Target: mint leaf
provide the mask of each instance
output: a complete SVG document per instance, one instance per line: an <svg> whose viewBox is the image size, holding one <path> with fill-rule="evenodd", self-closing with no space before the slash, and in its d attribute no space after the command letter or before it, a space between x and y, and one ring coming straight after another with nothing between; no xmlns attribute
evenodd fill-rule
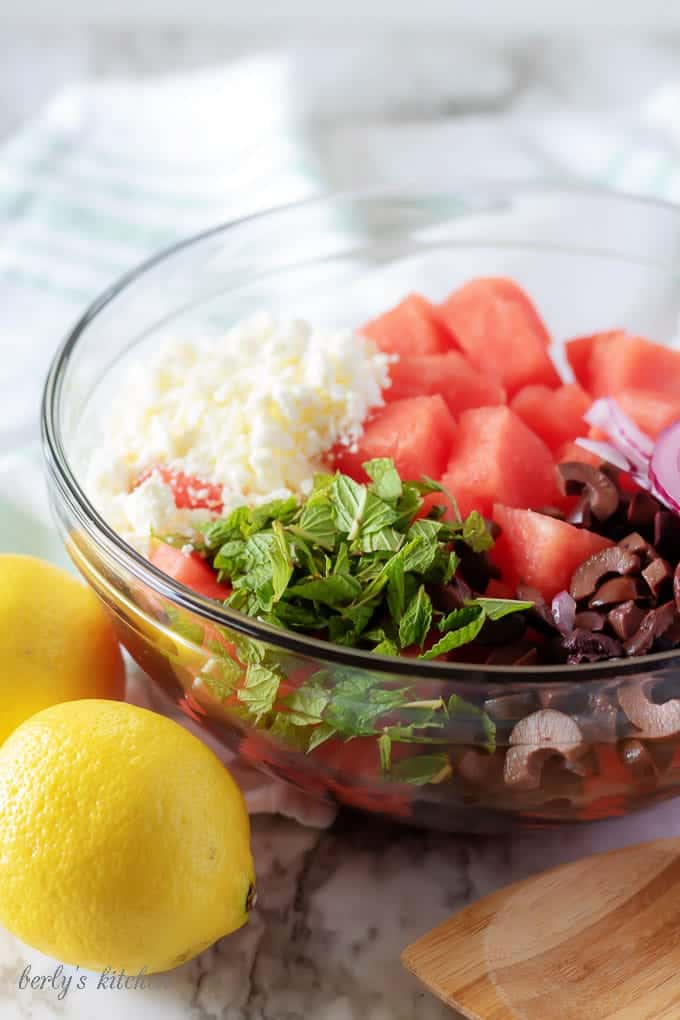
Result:
<svg viewBox="0 0 680 1020"><path fill-rule="evenodd" d="M288 595L321 603L331 607L336 607L348 604L358 597L361 593L361 585L357 579L347 574L338 574L323 578L307 581L291 586L288 590Z"/></svg>
<svg viewBox="0 0 680 1020"><path fill-rule="evenodd" d="M285 600L279 601L273 614L282 626L290 629L309 630L319 629L320 619L319 611L312 607L300 606ZM326 621L321 618L321 623Z"/></svg>
<svg viewBox="0 0 680 1020"><path fill-rule="evenodd" d="M389 527L384 527L383 529L375 533L364 534L363 531L359 541L359 547L362 552L370 553L373 552L387 552L392 553L398 551L402 546L405 540L404 535L393 528Z"/></svg>
<svg viewBox="0 0 680 1020"><path fill-rule="evenodd" d="M324 721L336 729L339 734L350 737L374 734L376 721L382 716L403 704L406 700L405 689L392 689L378 686L379 681L365 674L336 671L332 676L335 681L327 688L332 695L324 714Z"/></svg>
<svg viewBox="0 0 680 1020"><path fill-rule="evenodd" d="M381 500L395 501L402 496L402 483L393 461L388 458L376 458L361 465L373 482L372 489Z"/></svg>
<svg viewBox="0 0 680 1020"><path fill-rule="evenodd" d="M529 610L534 607L534 602L509 599L495 599L479 597L466 603L466 606L473 607L481 607L488 618L493 621L499 620L512 613Z"/></svg>
<svg viewBox="0 0 680 1020"><path fill-rule="evenodd" d="M323 713L329 701L329 694L322 689L303 686L285 697L283 701L287 717L292 724L301 726L306 725L319 725L323 720Z"/></svg>
<svg viewBox="0 0 680 1020"><path fill-rule="evenodd" d="M393 765L391 771L391 776L394 780L407 782L415 786L440 783L451 776L453 771L447 755L443 754L419 755L399 762Z"/></svg>
<svg viewBox="0 0 680 1020"><path fill-rule="evenodd" d="M166 613L169 625L175 634L191 643L198 645L202 645L204 638L204 630L202 626L191 618L188 614L183 611L172 606L168 605L166 608Z"/></svg>
<svg viewBox="0 0 680 1020"><path fill-rule="evenodd" d="M475 552L480 553L488 550L493 547L494 541L482 516L478 511L472 511L468 516L463 523L462 537L464 542Z"/></svg>
<svg viewBox="0 0 680 1020"><path fill-rule="evenodd" d="M347 534L351 541L358 533L368 494L368 489L347 476L339 474L334 479L332 486L333 506L336 524L339 530Z"/></svg>
<svg viewBox="0 0 680 1020"><path fill-rule="evenodd" d="M226 517L209 524L204 528L203 535L206 547L210 549L216 548L231 540L244 538L244 530L250 518L250 511L248 506L239 506Z"/></svg>
<svg viewBox="0 0 680 1020"><path fill-rule="evenodd" d="M265 656L265 650L263 646L259 641L233 631L217 627L227 643L233 645L240 661L247 664L254 664L261 663Z"/></svg>
<svg viewBox="0 0 680 1020"><path fill-rule="evenodd" d="M441 639L437 642L427 651L421 654L418 658L429 660L468 644L476 638L485 623L486 618L483 609L477 609L476 615L455 629L448 630ZM465 610L457 610L456 613L463 613Z"/></svg>
<svg viewBox="0 0 680 1020"><path fill-rule="evenodd" d="M360 524L359 531L362 536L377 533L396 522L399 516L395 509L382 499L373 493L369 491L367 495Z"/></svg>
<svg viewBox="0 0 680 1020"><path fill-rule="evenodd" d="M391 739L388 733L384 732L378 739L378 746L381 771L385 773L389 772L391 765Z"/></svg>
<svg viewBox="0 0 680 1020"><path fill-rule="evenodd" d="M411 547L404 557L403 563L405 571L423 574L432 566L439 549L437 537L424 531L419 531L413 537ZM412 535L410 530L406 537Z"/></svg>
<svg viewBox="0 0 680 1020"><path fill-rule="evenodd" d="M405 579L403 561L396 556L388 565L387 576L388 576L387 599L387 603L390 614L393 620L397 623L401 621L405 608Z"/></svg>
<svg viewBox="0 0 680 1020"><path fill-rule="evenodd" d="M408 482L403 483L402 494L397 503L396 510L399 515L397 523L398 527L406 528L411 522L423 506L423 500L415 484Z"/></svg>
<svg viewBox="0 0 680 1020"><path fill-rule="evenodd" d="M260 664L250 664L247 670L244 685L239 689L237 694L238 700L244 703L257 721L272 710L278 691L280 683L280 678L275 672Z"/></svg>
<svg viewBox="0 0 680 1020"><path fill-rule="evenodd" d="M313 487L310 499L321 494L328 494L332 488L336 475L329 473L323 473L315 473L313 480Z"/></svg>
<svg viewBox="0 0 680 1020"><path fill-rule="evenodd" d="M263 504L256 505L250 509L250 518L245 527L246 536L252 535L262 530L273 521L286 522L290 521L297 512L298 506L296 498L291 496L285 499L276 499Z"/></svg>
<svg viewBox="0 0 680 1020"><path fill-rule="evenodd" d="M237 574L244 569L245 563L245 553L246 543L244 539L240 538L228 539L220 548L213 561L213 566L225 574L229 578Z"/></svg>
<svg viewBox="0 0 680 1020"><path fill-rule="evenodd" d="M384 638L372 649L372 653L390 656L399 656L399 647L394 641L388 638Z"/></svg>
<svg viewBox="0 0 680 1020"><path fill-rule="evenodd" d="M453 630L457 630L477 620L481 616L484 623L485 614L482 608L471 602L460 608L454 610L439 621L438 628L440 632L445 633Z"/></svg>
<svg viewBox="0 0 680 1020"><path fill-rule="evenodd" d="M274 540L268 550L272 572L273 600L275 604L281 599L287 588L293 573L293 565L283 528L279 520L273 523Z"/></svg>
<svg viewBox="0 0 680 1020"><path fill-rule="evenodd" d="M337 731L331 726L326 723L322 723L322 724L314 728L310 736L308 748L308 752L310 752L332 737L335 736Z"/></svg>
<svg viewBox="0 0 680 1020"><path fill-rule="evenodd" d="M351 566L349 556L349 552L347 544L343 542L340 545L337 551L336 559L331 572L334 574L351 574Z"/></svg>
<svg viewBox="0 0 680 1020"><path fill-rule="evenodd" d="M399 640L402 648L416 645L421 648L430 629L432 621L432 606L430 598L422 584L406 609L399 623Z"/></svg>
<svg viewBox="0 0 680 1020"><path fill-rule="evenodd" d="M316 544L330 552L334 549L338 533L333 509L329 501L320 501L307 504L304 508L297 524L289 526L289 530L303 538L308 542Z"/></svg>

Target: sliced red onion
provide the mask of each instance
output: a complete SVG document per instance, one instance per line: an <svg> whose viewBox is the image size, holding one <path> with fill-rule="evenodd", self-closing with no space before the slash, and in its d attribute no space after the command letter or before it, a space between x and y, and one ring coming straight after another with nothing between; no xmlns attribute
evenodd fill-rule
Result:
<svg viewBox="0 0 680 1020"><path fill-rule="evenodd" d="M672 424L662 431L655 442L649 469L649 476L659 498L671 509L676 512L680 512L680 421Z"/></svg>
<svg viewBox="0 0 680 1020"><path fill-rule="evenodd" d="M554 621L557 628L564 635L571 634L574 629L576 610L576 603L572 596L565 589L553 597L551 608Z"/></svg>
<svg viewBox="0 0 680 1020"><path fill-rule="evenodd" d="M635 423L620 407L615 399L606 397L595 401L583 417L586 422L605 432L611 441L638 471L647 471L654 447L654 441L639 429Z"/></svg>
<svg viewBox="0 0 680 1020"><path fill-rule="evenodd" d="M630 472L632 467L629 462L617 448L609 443L602 441L579 437L575 441L577 445L590 452L623 471Z"/></svg>

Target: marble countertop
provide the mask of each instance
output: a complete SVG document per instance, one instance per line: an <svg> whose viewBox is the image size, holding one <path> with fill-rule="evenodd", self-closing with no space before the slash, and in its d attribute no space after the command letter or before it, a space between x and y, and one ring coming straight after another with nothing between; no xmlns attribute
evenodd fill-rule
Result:
<svg viewBox="0 0 680 1020"><path fill-rule="evenodd" d="M56 965L0 931L0 1016L9 1020L435 1020L452 1015L401 968L398 953L412 940L476 897L527 874L593 851L657 836L680 833L680 806L667 805L630 819L592 828L531 832L506 837L469 837L413 831L354 814L342 814L331 829L319 832L281 818L257 817L252 832L259 879L259 902L249 926L171 974L147 979L148 987L119 988L113 975L102 985L96 976L55 969ZM375 61L355 64L351 45L335 53L335 67L354 68L352 89L339 95L321 55L306 42L301 63L313 99L308 115L330 185L347 185L359 164L370 158L370 139L396 124L417 147L419 132L446 129L447 124L483 110L492 114L511 107L541 116L555 99L575 109L616 108L634 102L641 85L677 66L678 49L672 41L623 41L604 52L599 42L515 43L512 49L491 50L476 41L463 48L440 33L415 54L409 40L391 40L376 71ZM144 74L221 62L255 44L225 30L141 33L108 30L3 30L0 62L0 139L17 128L60 86L87 77ZM374 86L381 67L402 59L409 72L382 91ZM32 979L44 977L44 989L26 987ZM457 45L458 61L450 61L449 43Z"/></svg>

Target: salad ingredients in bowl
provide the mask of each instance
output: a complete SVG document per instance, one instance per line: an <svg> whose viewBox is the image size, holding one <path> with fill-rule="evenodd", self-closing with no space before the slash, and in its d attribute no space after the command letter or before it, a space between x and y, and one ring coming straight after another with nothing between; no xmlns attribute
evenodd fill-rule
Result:
<svg viewBox="0 0 680 1020"><path fill-rule="evenodd" d="M123 642L178 705L251 761L322 797L428 824L480 829L608 817L675 792L680 764L679 672L680 522L677 511L677 421L680 416L680 354L621 329L557 344L525 287L497 271L468 279L432 300L412 291L376 317L301 320L257 312L219 329L212 314L199 330L179 313L178 337L157 339L147 326L123 370L108 380L106 416L92 416L90 449L83 455L71 432L71 463L63 447L78 350L95 342L97 316L82 323L53 369L46 395L46 435L55 502L73 559L111 609ZM463 272L462 251L410 238L406 247L443 270L454 255ZM194 256L192 245L145 271L151 278ZM372 251L388 267L396 256L389 246ZM153 281L143 273L126 288L145 290ZM125 287L97 314L112 313Z"/></svg>

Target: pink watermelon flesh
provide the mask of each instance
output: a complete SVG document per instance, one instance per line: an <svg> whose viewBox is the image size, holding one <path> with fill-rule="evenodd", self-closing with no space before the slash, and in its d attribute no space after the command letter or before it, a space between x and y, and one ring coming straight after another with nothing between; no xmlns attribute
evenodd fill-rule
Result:
<svg viewBox="0 0 680 1020"><path fill-rule="evenodd" d="M496 504L493 508L493 519L503 529L491 553L492 559L502 571L503 580L514 586L523 583L537 589L546 601L551 600L559 591L568 590L573 573L584 560L612 544L610 540L585 530L536 512Z"/></svg>
<svg viewBox="0 0 680 1020"><path fill-rule="evenodd" d="M359 481L368 481L367 477L361 466L364 461L379 457L392 458L402 478L414 480L424 475L437 479L441 477L448 460L456 426L447 405L439 394L394 401L377 410L369 419L355 449L339 446L335 448L333 461L336 468Z"/></svg>
<svg viewBox="0 0 680 1020"><path fill-rule="evenodd" d="M623 331L613 331L569 342L567 346L567 355L578 381L584 389L594 397L616 395L624 390L642 390L673 398L680 398L680 352L674 351L639 336L633 336Z"/></svg>
<svg viewBox="0 0 680 1020"><path fill-rule="evenodd" d="M383 352L405 356L441 354L456 346L455 339L441 319L435 307L421 295L413 293L409 295L393 308L364 325L359 332L373 340Z"/></svg>
<svg viewBox="0 0 680 1020"><path fill-rule="evenodd" d="M509 505L521 507L553 505L557 495L553 457L549 449L522 421L511 409L505 406L469 409L461 415L458 430L454 439L450 460L441 482L455 498L464 516L474 509L489 517L494 503L502 500Z"/></svg>
<svg viewBox="0 0 680 1020"><path fill-rule="evenodd" d="M450 350L442 354L403 356L390 367L391 385L384 393L385 400L391 401L419 395L441 394L455 418L467 408L503 404L507 399L503 387L494 379L477 372L459 351Z"/></svg>
<svg viewBox="0 0 680 1020"><path fill-rule="evenodd" d="M455 336L464 353L477 370L497 380L512 396L525 385L540 384L553 388L560 385L560 377L546 349L547 331L538 329L534 316L527 313L526 305L518 300L510 300L489 280L477 279L469 282L449 296L439 308L441 318Z"/></svg>
<svg viewBox="0 0 680 1020"><path fill-rule="evenodd" d="M667 396L653 391L628 389L617 393L616 400L624 411L633 419L640 429L654 439L667 427L680 419L680 397Z"/></svg>
<svg viewBox="0 0 680 1020"><path fill-rule="evenodd" d="M587 433L588 427L582 417L593 402L579 384L566 384L554 390L542 385L533 385L525 387L517 393L511 402L511 409L554 451L567 441Z"/></svg>

